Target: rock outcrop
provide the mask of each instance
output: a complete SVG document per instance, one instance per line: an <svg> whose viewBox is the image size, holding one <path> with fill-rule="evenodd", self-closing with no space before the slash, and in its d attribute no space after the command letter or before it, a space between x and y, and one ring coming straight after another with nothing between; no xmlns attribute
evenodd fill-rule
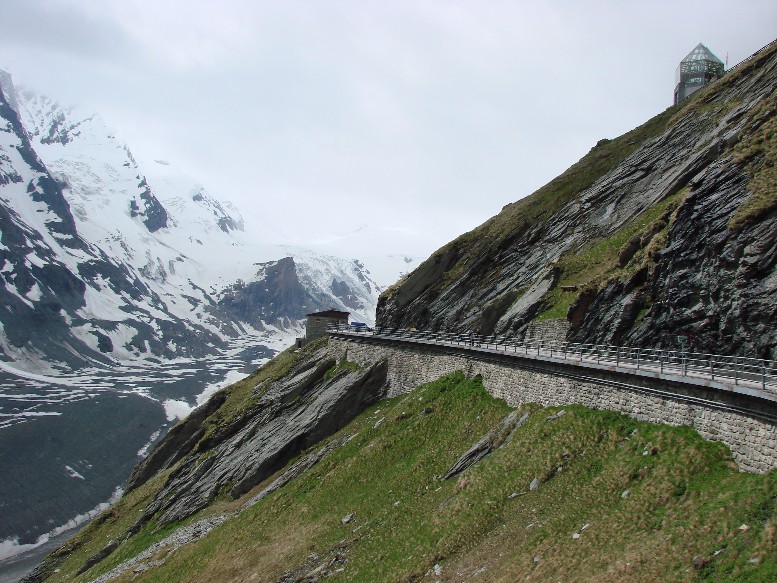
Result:
<svg viewBox="0 0 777 583"><path fill-rule="evenodd" d="M272 261L259 264L255 280L247 283L240 281L228 288L219 300L220 307L233 316L260 328L264 322L275 324L302 319L317 305L308 291L299 280L296 263L292 257L286 257L276 261Z"/></svg>
<svg viewBox="0 0 777 583"><path fill-rule="evenodd" d="M515 410L503 418L499 425L488 433L463 454L459 458L449 470L442 478L447 480L460 474L500 447L512 434L515 430L521 427L525 423L529 416L528 412L524 413L519 419L520 410Z"/></svg>
<svg viewBox="0 0 777 583"><path fill-rule="evenodd" d="M280 380L265 387L261 384L254 389L260 395L253 405L241 414L239 422L226 426L206 437L203 427L204 420L221 406L218 396L171 431L134 473L129 488L136 488L157 472L178 464L132 531L136 530L155 515L159 525L184 519L210 504L217 496L222 495L238 498L285 466L290 459L340 429L367 407L385 396L386 366L383 361L361 370L353 366L338 366L334 359L327 358L326 346L308 355Z"/></svg>

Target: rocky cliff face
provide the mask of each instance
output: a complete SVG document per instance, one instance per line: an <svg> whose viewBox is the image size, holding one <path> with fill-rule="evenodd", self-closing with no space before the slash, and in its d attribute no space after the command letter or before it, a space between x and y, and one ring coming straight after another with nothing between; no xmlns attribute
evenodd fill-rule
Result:
<svg viewBox="0 0 777 583"><path fill-rule="evenodd" d="M334 359L327 358L325 346L302 360L291 373L279 381L265 386L257 385L253 393L259 397L253 406L242 413L239 421L209 435L203 434L197 442L191 439L169 459L182 461L166 484L146 510L140 522L156 517L159 525L182 520L210 504L225 488L231 498L238 498L285 466L291 458L343 427L369 405L385 396L386 366L385 361L363 370L337 369ZM193 418L193 436L202 431L202 426ZM140 485L141 479L130 479L130 488ZM145 464L141 464L135 476L143 474ZM152 466L156 461L153 455L146 462ZM167 463L158 469L166 469Z"/></svg>
<svg viewBox="0 0 777 583"><path fill-rule="evenodd" d="M328 355L326 342L320 340L299 351L287 351L250 377L218 393L170 431L155 447L150 455L136 467L127 486L128 496L161 473L168 472L165 482L141 512L133 518L133 523L124 535L128 539L153 520L156 527L184 520L217 501L240 498L285 466L293 458L344 427L370 405L386 396L386 362L381 362L362 368L346 361L337 362ZM111 541L84 564L82 571L105 559L119 546L119 540ZM64 555L48 562L26 580L41 581L51 574L53 567Z"/></svg>
<svg viewBox="0 0 777 583"><path fill-rule="evenodd" d="M690 338L692 350L774 357L777 344L775 321L777 301L777 196L775 192L775 90L777 86L777 47L772 47L703 91L617 139L600 141L586 156L559 177L529 197L505 207L499 215L447 245L379 299L378 325L477 331L481 333L521 336L530 321L547 318L567 318L571 324L569 340L677 347L679 334Z"/></svg>

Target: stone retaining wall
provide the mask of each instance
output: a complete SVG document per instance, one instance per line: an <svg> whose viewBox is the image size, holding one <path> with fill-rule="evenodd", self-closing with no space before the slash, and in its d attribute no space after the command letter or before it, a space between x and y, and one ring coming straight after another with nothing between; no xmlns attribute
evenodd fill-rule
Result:
<svg viewBox="0 0 777 583"><path fill-rule="evenodd" d="M528 324L525 330L523 339L526 341L541 341L566 342L566 337L570 327L570 322L564 318L561 319L552 319L540 321L533 321Z"/></svg>
<svg viewBox="0 0 777 583"><path fill-rule="evenodd" d="M707 389L664 380L639 378L605 371L585 370L569 365L523 361L519 358L497 358L491 355L441 347L417 345L373 339L330 336L329 353L339 360L346 358L363 366L386 358L388 365L389 396L396 396L459 369L469 376L481 375L486 389L493 395L516 407L523 403L533 402L545 406L583 405L591 408L617 411L641 421L666 424L691 426L707 439L721 441L730 447L735 460L743 471L763 473L777 466L777 405L741 395L725 394L715 389ZM722 406L738 406L746 411L730 411Z"/></svg>

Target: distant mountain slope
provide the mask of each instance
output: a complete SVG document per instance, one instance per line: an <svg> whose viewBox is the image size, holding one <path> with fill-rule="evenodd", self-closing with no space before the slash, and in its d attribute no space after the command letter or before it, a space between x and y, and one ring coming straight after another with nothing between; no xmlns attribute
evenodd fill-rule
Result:
<svg viewBox="0 0 777 583"><path fill-rule="evenodd" d="M483 334L522 335L529 321L564 317L571 323L570 340L679 348L678 336L689 337L692 350L774 357L777 352L777 212L775 106L777 82L777 44L697 94L617 139L600 141L587 155L557 178L527 198L506 206L501 213L437 251L422 265L380 297L377 315L379 325L478 331Z"/></svg>
<svg viewBox="0 0 777 583"><path fill-rule="evenodd" d="M252 331L299 333L304 313L332 307L353 312L356 319L372 322L379 289L361 263L260 242L255 233L245 233L242 215L230 204L216 200L204 187L161 160L145 171L99 116L64 107L51 98L15 88L9 74L0 76L3 124L0 193L2 203L4 300L0 316L0 350L20 367L35 370L70 369L89 364L108 365L119 361L200 356L223 350L225 340ZM274 264L288 267L286 281L272 276ZM261 287L267 294L252 293ZM292 280L297 291L287 288Z"/></svg>
<svg viewBox="0 0 777 583"><path fill-rule="evenodd" d="M53 99L15 87L9 74L0 70L0 476L0 559L39 548L48 538L79 524L110 499L155 440L228 378L240 378L303 334L305 313L332 308L351 312L353 319L372 323L379 289L362 262L271 244L260 233L246 232L243 217L230 203L220 201L200 184L161 159L145 167L136 161L129 148L94 113L64 107Z"/></svg>

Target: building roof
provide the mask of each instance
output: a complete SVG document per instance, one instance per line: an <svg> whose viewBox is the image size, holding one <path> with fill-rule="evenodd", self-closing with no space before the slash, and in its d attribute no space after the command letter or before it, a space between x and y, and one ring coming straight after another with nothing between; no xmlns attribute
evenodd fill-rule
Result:
<svg viewBox="0 0 777 583"><path fill-rule="evenodd" d="M701 43L700 43L680 62L685 63L685 62L704 61L711 61L716 63L723 64L723 62L710 51L711 50Z"/></svg>
<svg viewBox="0 0 777 583"><path fill-rule="evenodd" d="M347 319L351 312L346 312L334 310L327 310L325 311L306 314L307 317L314 316L322 317L339 318L345 318Z"/></svg>

